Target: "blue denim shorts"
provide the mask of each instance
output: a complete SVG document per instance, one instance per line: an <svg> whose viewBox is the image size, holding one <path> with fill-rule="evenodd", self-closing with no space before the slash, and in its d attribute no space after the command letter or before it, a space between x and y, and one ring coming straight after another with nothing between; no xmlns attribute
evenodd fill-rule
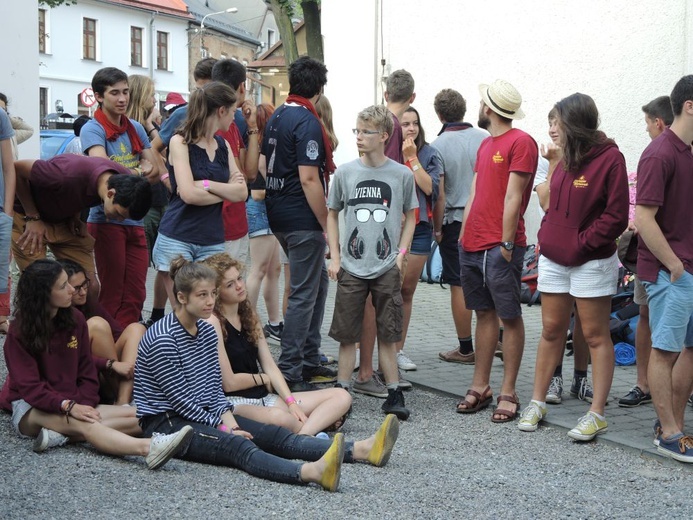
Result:
<svg viewBox="0 0 693 520"><path fill-rule="evenodd" d="M203 260L215 254L225 252L224 243L209 245L196 245L176 240L159 233L156 240L153 250L153 263L158 271L168 272L172 261L180 255L188 261L194 262Z"/></svg>
<svg viewBox="0 0 693 520"><path fill-rule="evenodd" d="M671 352L680 352L684 346L693 348L693 275L685 271L679 279L672 283L668 272L661 270L655 283L643 281L646 290L650 313L649 323L651 328L652 346L660 350Z"/></svg>
<svg viewBox="0 0 693 520"><path fill-rule="evenodd" d="M416 225L410 249L410 254L423 255L429 255L431 251L432 241L432 225L428 222L421 221Z"/></svg>
<svg viewBox="0 0 693 520"><path fill-rule="evenodd" d="M259 236L271 235L272 233L269 224L266 209L265 201L256 201L250 198L246 201L246 210L248 225L248 232L249 238L253 238Z"/></svg>

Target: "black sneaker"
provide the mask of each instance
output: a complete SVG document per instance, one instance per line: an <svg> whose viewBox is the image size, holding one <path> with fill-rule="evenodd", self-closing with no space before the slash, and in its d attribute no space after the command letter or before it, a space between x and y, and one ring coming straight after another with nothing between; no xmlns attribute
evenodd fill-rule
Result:
<svg viewBox="0 0 693 520"><path fill-rule="evenodd" d="M388 389L388 396L382 407L382 411L387 414L394 414L401 420L408 420L411 411L405 406L404 396L402 390L398 388L397 390Z"/></svg>
<svg viewBox="0 0 693 520"><path fill-rule="evenodd" d="M636 407L642 404L650 403L652 400L651 393L644 393L640 387L636 385L623 397L619 400L618 405L621 407Z"/></svg>
<svg viewBox="0 0 693 520"><path fill-rule="evenodd" d="M304 368L303 375L304 380L313 384L332 383L337 381L337 372L324 366L321 365L316 367Z"/></svg>
<svg viewBox="0 0 693 520"><path fill-rule="evenodd" d="M284 326L284 322L281 322L277 325L272 325L268 322L263 328L264 335L267 339L271 339L278 342L281 342L281 338Z"/></svg>
<svg viewBox="0 0 693 520"><path fill-rule="evenodd" d="M318 390L316 386L307 381L302 380L300 381L290 381L286 380L287 384L291 392L302 392Z"/></svg>

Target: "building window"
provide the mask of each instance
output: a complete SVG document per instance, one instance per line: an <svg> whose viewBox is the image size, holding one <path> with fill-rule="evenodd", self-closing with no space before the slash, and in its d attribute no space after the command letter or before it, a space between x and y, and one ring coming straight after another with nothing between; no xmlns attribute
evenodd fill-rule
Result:
<svg viewBox="0 0 693 520"><path fill-rule="evenodd" d="M159 31L157 31L157 69L162 70L168 70L168 33Z"/></svg>
<svg viewBox="0 0 693 520"><path fill-rule="evenodd" d="M275 44L276 40L275 31L271 29L267 29L267 42L268 48L270 48Z"/></svg>
<svg viewBox="0 0 693 520"><path fill-rule="evenodd" d="M143 66L143 55L142 51L143 47L143 29L138 27L131 26L131 65L140 67Z"/></svg>
<svg viewBox="0 0 693 520"><path fill-rule="evenodd" d="M40 87L39 92L39 100L40 120L42 127L45 125L45 119L48 113L48 88Z"/></svg>
<svg viewBox="0 0 693 520"><path fill-rule="evenodd" d="M39 24L38 28L39 44L39 53L46 53L46 9L39 9Z"/></svg>
<svg viewBox="0 0 693 520"><path fill-rule="evenodd" d="M87 18L83 18L83 59L96 60L96 20Z"/></svg>

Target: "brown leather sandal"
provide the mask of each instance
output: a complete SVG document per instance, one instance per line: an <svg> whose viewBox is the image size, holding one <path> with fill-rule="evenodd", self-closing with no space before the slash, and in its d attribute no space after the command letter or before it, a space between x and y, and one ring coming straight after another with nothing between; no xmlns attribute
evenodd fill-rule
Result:
<svg viewBox="0 0 693 520"><path fill-rule="evenodd" d="M459 401L456 408L456 412L462 414L471 414L476 413L483 409L487 408L492 401L493 395L490 386L487 386L482 395L471 389L468 390L465 398ZM467 396L470 396L476 399L475 404L468 400ZM466 408L461 408L462 405Z"/></svg>
<svg viewBox="0 0 693 520"><path fill-rule="evenodd" d="M507 410L501 409L496 406L493 411L491 421L495 423L504 423L513 421L520 415L520 402L517 395L498 395L497 402L498 406L503 401L509 402L515 404L516 408L514 412ZM501 418L496 418L496 416L501 416Z"/></svg>

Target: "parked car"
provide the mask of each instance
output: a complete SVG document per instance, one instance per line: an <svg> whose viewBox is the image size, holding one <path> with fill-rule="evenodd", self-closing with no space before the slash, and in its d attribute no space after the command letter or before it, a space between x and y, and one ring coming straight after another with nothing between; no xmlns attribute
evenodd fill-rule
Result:
<svg viewBox="0 0 693 520"><path fill-rule="evenodd" d="M62 130L47 130L45 129L40 131L40 158L44 160L49 159L54 156L64 153L66 147L75 137L74 131Z"/></svg>

